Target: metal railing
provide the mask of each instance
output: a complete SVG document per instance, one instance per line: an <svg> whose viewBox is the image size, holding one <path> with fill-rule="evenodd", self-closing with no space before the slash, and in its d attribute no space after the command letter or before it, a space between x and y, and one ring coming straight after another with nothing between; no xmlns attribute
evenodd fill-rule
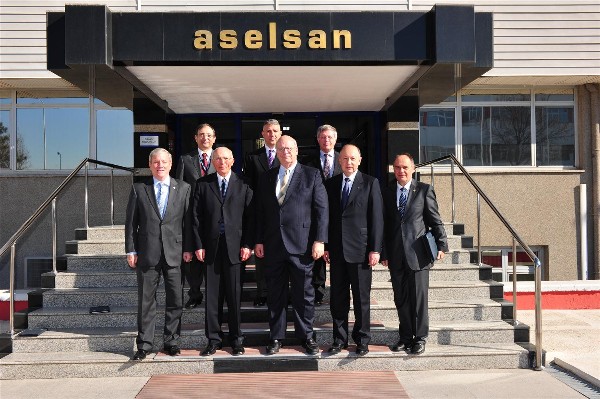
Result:
<svg viewBox="0 0 600 399"><path fill-rule="evenodd" d="M475 181L469 173L453 154L415 165L417 169L429 165L431 170L431 182L434 186L434 164L450 160L451 178L452 223L455 223L455 176L454 169L455 165L460 169L463 175L468 181L477 193L477 248L478 264L482 265L481 240L481 199L486 202L489 207L512 236L513 257L512 255L513 309L513 322L517 324L516 281L516 244L517 242L530 258L534 265L535 291L535 315L536 335L535 350L536 354L534 370L543 370L542 361L542 324L541 301L541 261L517 233L510 223L504 217Z"/></svg>
<svg viewBox="0 0 600 399"><path fill-rule="evenodd" d="M130 172L133 178L134 169L97 160L86 158L76 167L32 214L0 249L0 258L10 249L9 292L10 302L9 331L12 339L14 336L14 303L15 269L16 243L25 233L51 205L52 258L52 274L57 275L57 237L56 228L57 224L56 215L56 202L57 198L74 179L83 167L85 168L84 175L84 209L85 227L89 228L89 204L88 199L89 183L89 164L92 163L110 168L110 194L111 226L114 226L114 170L116 169Z"/></svg>

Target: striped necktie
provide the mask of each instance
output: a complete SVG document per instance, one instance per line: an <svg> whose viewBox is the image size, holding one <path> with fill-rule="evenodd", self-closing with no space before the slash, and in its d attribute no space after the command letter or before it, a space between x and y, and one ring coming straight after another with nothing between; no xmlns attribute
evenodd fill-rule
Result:
<svg viewBox="0 0 600 399"><path fill-rule="evenodd" d="M406 188L402 187L400 197L398 201L398 211L400 215L400 219L402 220L404 215L405 209L407 202L408 196L408 192Z"/></svg>

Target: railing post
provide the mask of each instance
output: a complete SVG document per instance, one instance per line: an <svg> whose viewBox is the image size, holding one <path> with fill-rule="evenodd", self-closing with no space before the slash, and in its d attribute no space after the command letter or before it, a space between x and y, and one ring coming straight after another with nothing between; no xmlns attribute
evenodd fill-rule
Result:
<svg viewBox="0 0 600 399"><path fill-rule="evenodd" d="M111 226L114 226L114 168L111 168L111 173L110 177L111 185L111 190L110 194L111 194L110 200L111 216Z"/></svg>
<svg viewBox="0 0 600 399"><path fill-rule="evenodd" d="M513 265L512 274L512 287L513 291L512 295L513 309L513 325L518 324L517 317L517 290L516 257L516 240L513 236L512 241L512 267Z"/></svg>
<svg viewBox="0 0 600 399"><path fill-rule="evenodd" d="M85 228L88 229L89 227L89 220L88 199L88 169L89 161L86 161L85 167L84 190L84 210L85 224Z"/></svg>
<svg viewBox="0 0 600 399"><path fill-rule="evenodd" d="M535 313L536 335L536 363L535 370L543 370L542 359L542 322L541 299L541 263L537 257L534 259L535 271Z"/></svg>
<svg viewBox="0 0 600 399"><path fill-rule="evenodd" d="M456 223L455 216L455 189L454 168L454 162L451 158L451 197L452 213L452 217L451 221L453 224Z"/></svg>
<svg viewBox="0 0 600 399"><path fill-rule="evenodd" d="M10 265L9 276L10 280L9 285L9 301L10 299L9 305L10 309L9 310L9 332L12 340L14 336L14 295L15 273L15 249L16 241L11 245Z"/></svg>
<svg viewBox="0 0 600 399"><path fill-rule="evenodd" d="M434 179L434 171L433 164L430 164L431 176L431 184L432 188L435 188Z"/></svg>
<svg viewBox="0 0 600 399"><path fill-rule="evenodd" d="M478 261L478 265L482 265L482 261L481 240L481 197L479 193L477 195L477 235Z"/></svg>
<svg viewBox="0 0 600 399"><path fill-rule="evenodd" d="M52 201L52 212L51 210L52 218L52 268L53 268L52 272L55 277L57 274L57 229L56 206L56 196Z"/></svg>

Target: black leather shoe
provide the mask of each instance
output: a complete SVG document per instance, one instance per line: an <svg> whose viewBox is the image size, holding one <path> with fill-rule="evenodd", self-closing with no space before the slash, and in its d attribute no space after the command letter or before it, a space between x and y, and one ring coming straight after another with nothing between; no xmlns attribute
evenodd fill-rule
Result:
<svg viewBox="0 0 600 399"><path fill-rule="evenodd" d="M201 352L201 356L210 356L216 353L217 350L222 349L222 343L218 342L220 343L209 343L203 351Z"/></svg>
<svg viewBox="0 0 600 399"><path fill-rule="evenodd" d="M269 355L275 354L279 352L279 351L283 345L282 345L281 341L277 340L271 340L269 344L266 348L266 354Z"/></svg>
<svg viewBox="0 0 600 399"><path fill-rule="evenodd" d="M334 342L330 348L328 349L328 353L332 354L336 354L340 353L342 349L347 349L348 345L347 344L343 344L338 342Z"/></svg>
<svg viewBox="0 0 600 399"><path fill-rule="evenodd" d="M306 349L306 353L310 355L314 355L318 354L319 350L319 349L318 345L314 339L315 338L307 338L303 344L301 345Z"/></svg>
<svg viewBox="0 0 600 399"><path fill-rule="evenodd" d="M245 354L245 350L242 344L235 344L232 348L232 355L236 356Z"/></svg>
<svg viewBox="0 0 600 399"><path fill-rule="evenodd" d="M425 349L425 342L417 342L413 344L411 350L411 354L415 354L416 355L424 353Z"/></svg>
<svg viewBox="0 0 600 399"><path fill-rule="evenodd" d="M254 303L254 307L262 307L266 305L266 299L265 297L262 297L255 299Z"/></svg>
<svg viewBox="0 0 600 399"><path fill-rule="evenodd" d="M315 300L315 306L321 306L323 305L323 301L321 300Z"/></svg>
<svg viewBox="0 0 600 399"><path fill-rule="evenodd" d="M390 347L390 350L394 352L398 352L403 351L410 352L411 350L411 345L403 343L405 342L399 341L398 341L398 342Z"/></svg>
<svg viewBox="0 0 600 399"><path fill-rule="evenodd" d="M199 302L195 299L190 298L185 304L184 307L187 309L192 309L196 307L201 304L201 301Z"/></svg>
<svg viewBox="0 0 600 399"><path fill-rule="evenodd" d="M132 360L136 361L140 361L144 360L149 352L150 351L142 350L144 349L139 349L134 355L132 358Z"/></svg>
<svg viewBox="0 0 600 399"><path fill-rule="evenodd" d="M165 348L165 352L169 355L172 356L176 356L180 354L181 352L180 348L176 345L175 345Z"/></svg>
<svg viewBox="0 0 600 399"><path fill-rule="evenodd" d="M355 353L359 356L363 356L370 352L369 351L368 345L364 344L358 344L356 348L356 352Z"/></svg>

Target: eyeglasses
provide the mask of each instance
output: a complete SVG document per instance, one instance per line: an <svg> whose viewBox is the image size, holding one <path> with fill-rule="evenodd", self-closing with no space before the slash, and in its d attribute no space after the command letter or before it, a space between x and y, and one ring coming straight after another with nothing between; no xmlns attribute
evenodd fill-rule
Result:
<svg viewBox="0 0 600 399"><path fill-rule="evenodd" d="M197 134L198 137L211 138L215 136L212 134L208 134L200 133L202 134Z"/></svg>
<svg viewBox="0 0 600 399"><path fill-rule="evenodd" d="M284 152L291 152L295 149L297 148L295 147L281 147L277 148L277 151Z"/></svg>

